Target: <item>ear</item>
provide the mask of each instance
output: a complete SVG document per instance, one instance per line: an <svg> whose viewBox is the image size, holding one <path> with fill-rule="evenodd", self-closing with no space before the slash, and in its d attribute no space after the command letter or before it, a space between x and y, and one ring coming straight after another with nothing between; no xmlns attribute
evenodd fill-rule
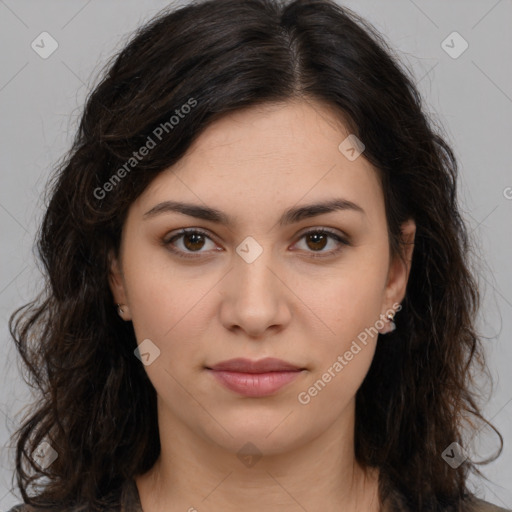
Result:
<svg viewBox="0 0 512 512"><path fill-rule="evenodd" d="M383 307L386 309L392 308L392 305L401 303L405 296L407 284L412 263L412 257L414 246L414 242L416 230L416 225L413 219L409 219L401 225L401 249L405 262L397 254L392 260L389 267Z"/></svg>
<svg viewBox="0 0 512 512"><path fill-rule="evenodd" d="M108 255L109 265L109 285L116 304L122 304L122 313L119 313L124 320L131 320L131 316L127 297L125 287L124 277L119 259L115 256L113 251L111 250Z"/></svg>

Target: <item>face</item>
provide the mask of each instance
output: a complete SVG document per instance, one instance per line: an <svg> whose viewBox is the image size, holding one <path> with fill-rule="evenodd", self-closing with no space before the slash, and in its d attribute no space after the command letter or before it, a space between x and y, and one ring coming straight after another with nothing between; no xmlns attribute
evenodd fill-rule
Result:
<svg viewBox="0 0 512 512"><path fill-rule="evenodd" d="M158 394L159 427L188 433L234 453L249 441L265 453L281 453L353 421L355 395L369 368L378 338L376 331L384 331L390 323L383 317L403 299L410 266L390 257L383 193L374 168L361 156L349 159L338 147L350 133L331 109L319 103L293 102L240 110L216 122L203 132L179 163L159 174L139 198L131 205L123 230L118 260L112 259L110 286L116 302L124 304L122 317L132 322L148 375ZM256 361L270 357L293 364L299 371L249 377L212 371L214 365L237 357ZM411 220L403 226L404 240L413 241L415 225ZM176 203L190 205L179 212ZM331 204L325 208L312 207L321 203ZM412 244L405 257L410 262ZM223 377L237 387L226 385Z"/></svg>

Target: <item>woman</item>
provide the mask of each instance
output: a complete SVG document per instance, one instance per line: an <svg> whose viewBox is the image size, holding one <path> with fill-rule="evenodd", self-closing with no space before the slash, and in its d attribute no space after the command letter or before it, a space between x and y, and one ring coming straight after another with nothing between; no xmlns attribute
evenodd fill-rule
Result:
<svg viewBox="0 0 512 512"><path fill-rule="evenodd" d="M477 469L467 454L463 428L475 435L484 421L470 385L473 369L486 369L473 321L480 298L467 260L468 238L456 201L457 166L451 148L427 123L416 88L373 29L349 11L330 1L215 0L198 2L159 16L143 28L115 59L87 101L71 154L56 173L38 244L49 280L41 297L12 315L10 331L42 397L17 433L17 480L25 504L17 510L145 510L228 511L232 510L459 511L501 510L472 496L466 478Z"/></svg>

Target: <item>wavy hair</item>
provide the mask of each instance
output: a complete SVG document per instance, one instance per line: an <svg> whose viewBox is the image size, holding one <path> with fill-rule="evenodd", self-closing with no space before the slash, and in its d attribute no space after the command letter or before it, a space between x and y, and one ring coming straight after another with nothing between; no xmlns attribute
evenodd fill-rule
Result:
<svg viewBox="0 0 512 512"><path fill-rule="evenodd" d="M379 495L382 502L395 490L413 511L438 510L440 505L459 511L468 495L467 478L471 471L482 475L470 459L454 470L440 455L454 441L464 446L464 427L477 434L476 421L492 426L481 414L474 385L476 372L488 372L481 341L474 324L480 301L476 280L470 264L471 243L456 200L457 164L452 149L426 114L412 76L373 26L331 0L200 0L172 10L166 9L138 30L106 66L95 89L88 96L71 150L55 169L47 190L47 203L37 240L37 253L44 266L45 283L37 298L13 312L8 325L26 370L24 380L40 394L16 432L16 480L25 502L37 506L89 504L91 510L103 510L124 481L150 469L160 453L155 390L133 352L137 345L132 324L119 319L108 283L109 251L118 253L121 231L129 207L159 173L178 161L207 126L236 110L270 102L319 101L330 106L366 146L364 154L379 175L383 188L391 254L403 257L399 224L412 217L417 226L411 271L396 330L379 342L368 373L356 396L355 457L363 467L380 467ZM43 469L33 462L32 453L46 439L59 455L49 467ZM162 141L134 164L134 152L158 135ZM172 116L188 111L176 124Z"/></svg>

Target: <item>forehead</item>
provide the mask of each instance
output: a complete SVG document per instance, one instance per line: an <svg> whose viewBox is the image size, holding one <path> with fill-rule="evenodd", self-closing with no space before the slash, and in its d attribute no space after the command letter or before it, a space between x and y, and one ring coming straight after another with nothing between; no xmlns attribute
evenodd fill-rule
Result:
<svg viewBox="0 0 512 512"><path fill-rule="evenodd" d="M295 101L265 104L236 111L226 115L210 125L200 136L189 149L188 154L196 157L234 159L245 161L256 159L296 163L304 157L319 162L331 163L333 152L337 157L338 145L350 132L340 116L335 113L334 109L324 104L310 101ZM181 163L186 164L185 158Z"/></svg>
<svg viewBox="0 0 512 512"><path fill-rule="evenodd" d="M157 201L173 199L185 199L196 202L202 202L226 211L230 209L257 209L267 205L287 207L298 202L307 203L329 197L340 197L356 202L374 214L382 213L383 199L376 171L363 155L351 162L338 147L351 134L341 115L326 104L308 101L296 101L283 103L261 105L233 112L222 117L206 128L194 142L180 161L156 177L139 200L146 206Z"/></svg>

